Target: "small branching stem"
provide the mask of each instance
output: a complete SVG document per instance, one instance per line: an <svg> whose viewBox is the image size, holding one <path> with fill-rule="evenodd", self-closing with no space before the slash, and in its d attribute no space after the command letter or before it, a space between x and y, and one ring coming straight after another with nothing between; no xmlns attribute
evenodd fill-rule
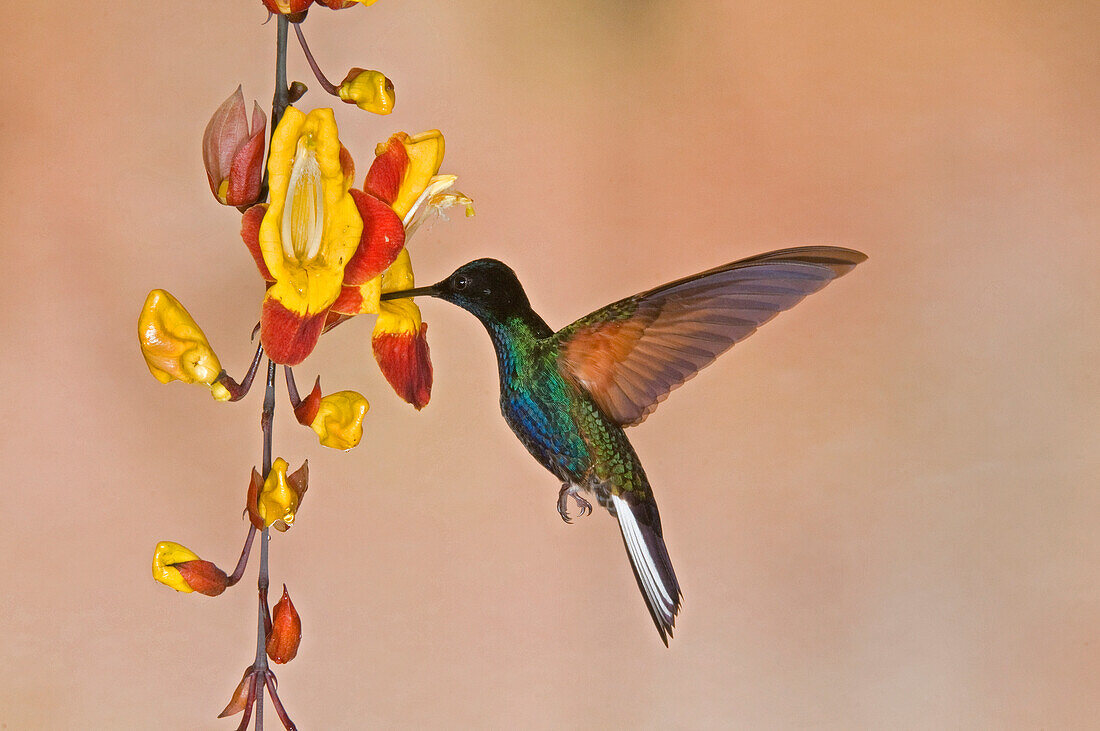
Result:
<svg viewBox="0 0 1100 731"><path fill-rule="evenodd" d="M230 392L231 396L229 400L234 402L242 399L249 391L253 382L263 355L263 350L261 345L257 351L244 378L239 384L223 370L219 374L215 381L223 386Z"/></svg>
<svg viewBox="0 0 1100 731"><path fill-rule="evenodd" d="M239 560L232 574L227 577L227 587L232 586L239 582L245 571L256 532L255 526L250 525Z"/></svg>
<svg viewBox="0 0 1100 731"><path fill-rule="evenodd" d="M291 366L284 365L284 370L288 392L289 399L293 409L297 409L301 402L301 400Z"/></svg>
<svg viewBox="0 0 1100 731"><path fill-rule="evenodd" d="M324 75L310 50L299 24L295 22L294 27L295 32L304 55L314 75L324 90L328 93L335 96L339 96L338 88L327 79Z"/></svg>

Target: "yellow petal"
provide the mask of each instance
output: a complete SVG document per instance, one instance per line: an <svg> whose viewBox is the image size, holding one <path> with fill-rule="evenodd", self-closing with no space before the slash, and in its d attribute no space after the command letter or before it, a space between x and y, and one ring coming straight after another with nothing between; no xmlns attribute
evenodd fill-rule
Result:
<svg viewBox="0 0 1100 731"><path fill-rule="evenodd" d="M157 544L152 565L152 572L154 579L180 592L190 593L194 590L186 583L178 570L171 565L199 559L199 557L181 544L165 541Z"/></svg>
<svg viewBox="0 0 1100 731"><path fill-rule="evenodd" d="M445 144L442 133L438 130L430 130L414 136L402 135L401 141L408 158L408 166L392 207L399 217L404 218L438 172L444 158ZM382 154L386 144L381 144L375 154Z"/></svg>
<svg viewBox="0 0 1100 731"><path fill-rule="evenodd" d="M258 501L257 511L266 528L280 521L287 526L292 525L294 521L299 502L299 495L289 484L287 478L288 463L283 458L277 458L274 462L261 490Z"/></svg>
<svg viewBox="0 0 1100 731"><path fill-rule="evenodd" d="M221 372L221 366L204 333L181 303L165 290L155 289L149 293L139 316L138 328L139 342L147 365L152 375L164 384L176 379L185 383L201 383L211 387L216 399L225 401L230 396L225 388L214 382Z"/></svg>
<svg viewBox="0 0 1100 731"><path fill-rule="evenodd" d="M392 111L395 101L395 97L393 84L385 75L378 71L358 68L352 68L338 88L338 95L345 102L354 104L363 110L378 114L388 114Z"/></svg>
<svg viewBox="0 0 1100 731"><path fill-rule="evenodd" d="M392 333L415 334L420 330L421 322L420 310L410 297L379 302L378 315L374 331L375 335L382 333ZM381 293L410 289L414 287L414 278L410 256L407 249L403 249L393 263L382 275Z"/></svg>
<svg viewBox="0 0 1100 731"><path fill-rule="evenodd" d="M258 237L261 254L275 282L268 294L290 311L303 316L322 313L335 301L341 290L344 267L359 246L363 225L358 209L348 191L346 171L341 162L341 145L332 109L317 109L305 114L293 107L288 107L273 136L269 161L270 204L261 223Z"/></svg>
<svg viewBox="0 0 1100 731"><path fill-rule="evenodd" d="M362 423L369 408L369 402L360 394L351 390L334 393L321 398L317 413L310 426L317 434L322 445L333 449L348 450L358 445L363 435Z"/></svg>

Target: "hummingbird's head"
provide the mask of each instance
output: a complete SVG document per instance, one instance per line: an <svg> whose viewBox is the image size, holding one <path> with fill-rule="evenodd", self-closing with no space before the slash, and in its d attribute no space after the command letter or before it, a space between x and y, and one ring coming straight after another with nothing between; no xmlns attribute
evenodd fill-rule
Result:
<svg viewBox="0 0 1100 731"><path fill-rule="evenodd" d="M463 265L448 277L435 285L408 290L385 293L380 298L384 300L421 296L431 296L443 299L465 309L484 321L501 320L530 311L530 304L521 284L512 269L496 259L479 259Z"/></svg>

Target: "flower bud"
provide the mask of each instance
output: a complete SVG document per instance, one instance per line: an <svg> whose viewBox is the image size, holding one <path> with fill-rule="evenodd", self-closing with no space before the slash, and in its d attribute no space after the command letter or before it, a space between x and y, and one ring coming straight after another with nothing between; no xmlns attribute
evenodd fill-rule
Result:
<svg viewBox="0 0 1100 731"><path fill-rule="evenodd" d="M360 393L348 390L337 392L326 396L322 396L318 378L311 393L294 409L299 423L311 427L318 436L321 445L335 449L350 450L360 443L363 432L363 420L369 408L369 403Z"/></svg>
<svg viewBox="0 0 1100 731"><path fill-rule="evenodd" d="M154 377L163 384L176 379L185 383L201 383L208 386L216 400L225 401L232 396L217 380L222 370L218 359L201 329L180 302L165 290L155 289L149 293L139 316L138 329L139 341L147 366Z"/></svg>
<svg viewBox="0 0 1100 731"><path fill-rule="evenodd" d="M255 101L251 129L248 124L244 99L240 85L235 92L226 99L210 119L204 132L202 146L204 163L212 193L222 205L246 206L256 202L259 198L263 169L264 133L266 126L266 116Z"/></svg>
<svg viewBox="0 0 1100 731"><path fill-rule="evenodd" d="M288 662L296 656L301 638L301 623L300 618L291 601L285 583L284 590L281 598L272 610L272 626L267 638L266 651L269 658L274 662L280 664Z"/></svg>
<svg viewBox="0 0 1100 731"><path fill-rule="evenodd" d="M153 577L158 581L178 591L186 593L197 591L209 596L217 596L225 590L227 583L227 575L212 563L201 559L186 547L174 542L159 542L156 547L152 567Z"/></svg>
<svg viewBox="0 0 1100 731"><path fill-rule="evenodd" d="M254 469L249 491L248 506L250 520L256 528L273 527L277 530L284 532L293 524L297 511L308 488L308 461L292 474L287 474L288 464L283 458L277 458L272 465L269 474L259 487L259 474Z"/></svg>
<svg viewBox="0 0 1100 731"><path fill-rule="evenodd" d="M392 83L385 75L378 71L361 69L356 67L350 70L338 88L338 95L344 102L357 105L360 109L382 115L389 114L393 109L395 101L394 87Z"/></svg>

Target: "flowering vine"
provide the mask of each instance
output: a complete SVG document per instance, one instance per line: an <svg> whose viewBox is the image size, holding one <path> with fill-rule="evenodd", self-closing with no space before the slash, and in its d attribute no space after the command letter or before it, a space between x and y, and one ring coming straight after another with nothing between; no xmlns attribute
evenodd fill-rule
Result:
<svg viewBox="0 0 1100 731"><path fill-rule="evenodd" d="M250 116L239 85L212 115L202 138L202 155L211 192L219 204L235 208L241 213L240 234L265 286L258 307L259 348L240 382L229 376L199 325L179 300L163 289L151 290L138 317L138 339L148 368L157 381L202 384L217 401L234 402L245 398L266 356L266 382L261 414L262 466L252 469L244 500L249 529L237 564L231 574L178 543L162 541L154 547L152 577L179 592L217 596L243 579L256 533L260 533L256 653L220 717L243 714L238 729L262 728L265 690L284 728L296 728L279 699L270 663L289 663L298 653L303 627L286 586L273 609L268 603L270 529L286 533L295 523L309 485L308 463L294 469L283 457L273 458L272 435L278 366L282 366L294 419L315 432L322 446L348 451L360 443L369 406L366 398L352 389L323 394L319 377L305 398L298 391L292 369L308 357L323 334L356 315L376 314L371 341L376 363L397 394L419 410L429 403L433 375L425 323L412 300L380 301L382 293L413 287L413 270L407 246L415 231L430 217L456 204L473 215L471 199L454 189L455 176L438 174L444 155L444 138L437 129L413 135L398 131L380 144L359 188L353 156L340 138L334 109L292 106L308 91L302 82L287 83L286 60L290 26L323 92L368 112L386 115L395 104L394 84L380 71L352 68L338 86L328 81L309 48L301 27L314 0L261 0L276 19L275 85L270 120L255 102ZM316 0L332 11L373 4L375 0Z"/></svg>

